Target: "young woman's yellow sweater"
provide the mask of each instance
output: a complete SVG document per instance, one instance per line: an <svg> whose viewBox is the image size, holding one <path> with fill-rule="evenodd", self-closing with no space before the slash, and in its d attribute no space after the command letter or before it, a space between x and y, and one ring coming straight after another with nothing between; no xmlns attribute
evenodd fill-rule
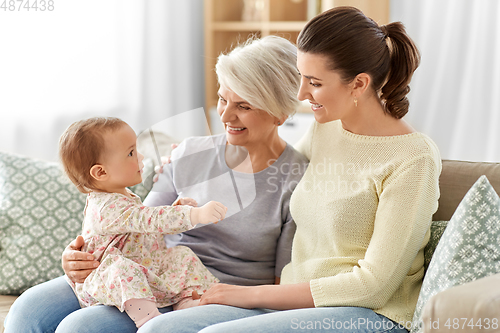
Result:
<svg viewBox="0 0 500 333"><path fill-rule="evenodd" d="M281 284L309 282L314 302L316 307L335 306L349 306L369 308L399 323L408 324L412 319L423 277L423 250L428 241L432 215L437 210L439 193L438 179L441 171L441 161L438 149L431 139L420 133L397 136L380 137L356 135L343 129L340 120L323 124L315 123L296 148L311 160L305 174L292 194L290 208L297 227L293 242L291 262L282 270Z"/></svg>

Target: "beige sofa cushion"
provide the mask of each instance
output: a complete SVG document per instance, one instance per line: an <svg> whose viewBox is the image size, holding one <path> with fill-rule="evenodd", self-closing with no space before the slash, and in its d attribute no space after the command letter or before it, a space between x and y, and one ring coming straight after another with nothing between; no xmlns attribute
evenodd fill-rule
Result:
<svg viewBox="0 0 500 333"><path fill-rule="evenodd" d="M442 160L443 169L440 178L440 192L439 207L433 218L434 221L449 221L461 201L467 192L478 179L482 175L486 175L489 181L498 194L500 195L500 163L471 162L450 160Z"/></svg>
<svg viewBox="0 0 500 333"><path fill-rule="evenodd" d="M500 273L462 285L453 287L435 295L431 298L424 308L422 318L424 326L424 333L433 332L459 332L463 333L482 332L500 332Z"/></svg>

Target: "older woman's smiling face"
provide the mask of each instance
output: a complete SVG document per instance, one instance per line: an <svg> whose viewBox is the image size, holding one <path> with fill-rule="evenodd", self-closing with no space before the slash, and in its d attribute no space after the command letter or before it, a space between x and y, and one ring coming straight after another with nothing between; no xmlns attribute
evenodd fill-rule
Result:
<svg viewBox="0 0 500 333"><path fill-rule="evenodd" d="M268 145L277 129L276 124L278 120L265 111L254 107L246 101L241 98L235 93L227 88L221 87L218 92L219 99L217 106L218 113L225 127L228 143L232 145L244 146L248 149L262 145Z"/></svg>

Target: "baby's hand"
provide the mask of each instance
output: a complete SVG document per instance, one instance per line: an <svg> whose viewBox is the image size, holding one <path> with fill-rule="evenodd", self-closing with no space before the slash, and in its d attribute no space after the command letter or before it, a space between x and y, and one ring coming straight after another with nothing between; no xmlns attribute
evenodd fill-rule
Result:
<svg viewBox="0 0 500 333"><path fill-rule="evenodd" d="M218 202L211 201L201 207L195 207L191 209L191 222L193 226L199 223L207 224L210 223L216 223L223 219L224 219L225 215L227 211L227 207Z"/></svg>
<svg viewBox="0 0 500 333"><path fill-rule="evenodd" d="M172 205L172 206L183 205L187 205L195 207L197 207L197 203L194 199L187 197L185 198L178 198Z"/></svg>

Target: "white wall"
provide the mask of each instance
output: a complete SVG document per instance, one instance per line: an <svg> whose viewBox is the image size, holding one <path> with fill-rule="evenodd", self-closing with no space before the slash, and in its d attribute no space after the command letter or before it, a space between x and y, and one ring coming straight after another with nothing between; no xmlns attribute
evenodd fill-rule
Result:
<svg viewBox="0 0 500 333"><path fill-rule="evenodd" d="M410 112L405 118L417 129L429 135L438 144L443 158L464 160L500 162L500 0L392 0L391 5L391 21L402 21L406 26L409 34L417 44L422 54L421 66L417 70L412 81L410 96Z"/></svg>
<svg viewBox="0 0 500 333"><path fill-rule="evenodd" d="M48 160L57 160L57 148L58 138L69 124L77 120L93 116L117 116L128 122L137 133L168 118L202 107L204 103L204 79L203 0L176 1L154 0L141 1L133 0L69 0L59 1L55 0L53 10L37 11L16 7L21 3L15 0L16 10L12 11L0 9L0 150ZM181 118L175 129L182 129L182 135L199 135L205 133L206 123L202 118Z"/></svg>

